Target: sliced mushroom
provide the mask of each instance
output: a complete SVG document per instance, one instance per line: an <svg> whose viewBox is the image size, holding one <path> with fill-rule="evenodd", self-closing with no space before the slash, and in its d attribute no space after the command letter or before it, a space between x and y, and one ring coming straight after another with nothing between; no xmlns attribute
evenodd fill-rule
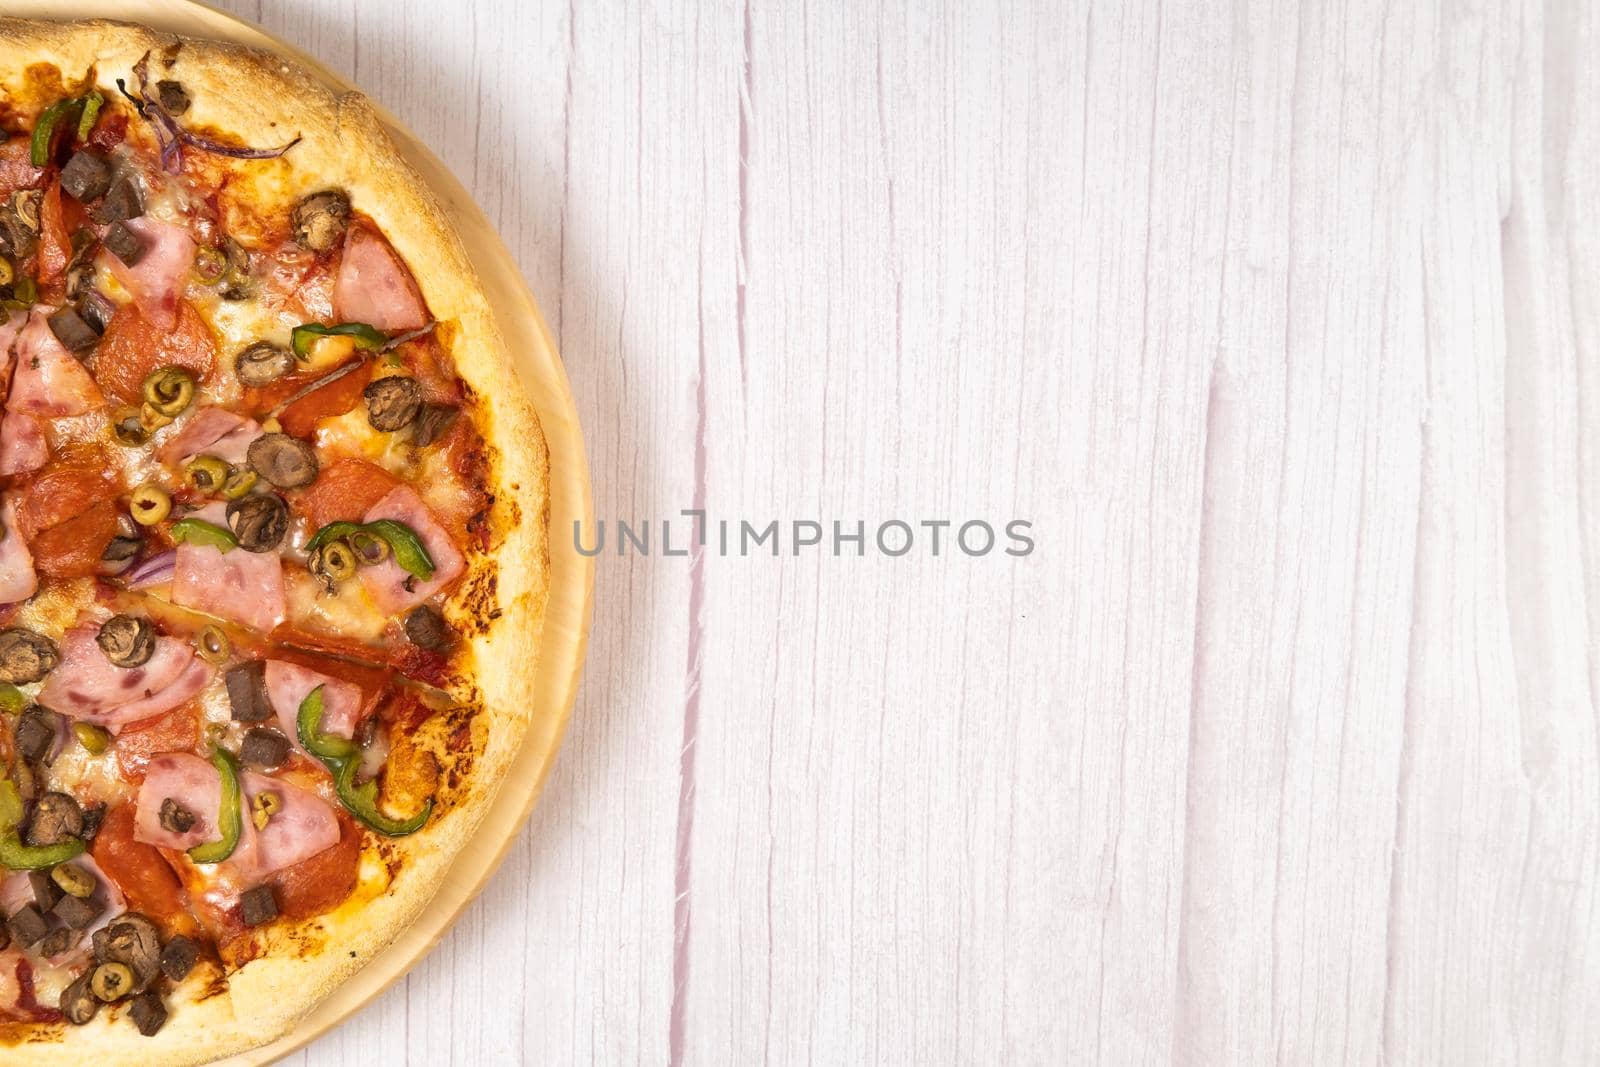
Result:
<svg viewBox="0 0 1600 1067"><path fill-rule="evenodd" d="M110 662L119 667L130 668L141 666L149 660L154 651L155 639L154 629L147 619L119 613L103 623L97 635L97 643Z"/></svg>
<svg viewBox="0 0 1600 1067"><path fill-rule="evenodd" d="M71 1024L81 1026L92 1020L98 1011L101 1003L94 995L91 989L91 983L94 969L90 968L63 989L60 997L59 1006L62 1013Z"/></svg>
<svg viewBox="0 0 1600 1067"><path fill-rule="evenodd" d="M129 912L112 921L105 929L94 934L93 942L96 959L101 962L116 962L126 964L135 976L135 992L144 989L158 974L161 949L158 929L147 917L135 912Z"/></svg>
<svg viewBox="0 0 1600 1067"><path fill-rule="evenodd" d="M304 248L317 253L329 251L342 237L348 224L351 209L348 197L338 190L326 190L309 195L295 207L291 216L294 240Z"/></svg>
<svg viewBox="0 0 1600 1067"><path fill-rule="evenodd" d="M375 379L364 388L363 395L367 405L369 421L373 428L383 432L393 432L401 429L415 420L422 408L421 390L413 378L397 375Z"/></svg>
<svg viewBox="0 0 1600 1067"><path fill-rule="evenodd" d="M293 370L295 363L293 354L285 347L264 340L251 345L240 352L235 359L235 373L244 385L254 387L264 386L288 374Z"/></svg>
<svg viewBox="0 0 1600 1067"><path fill-rule="evenodd" d="M34 703L23 711L14 732L14 745L17 753L25 763L43 760L54 745L58 735L59 717L55 711Z"/></svg>
<svg viewBox="0 0 1600 1067"><path fill-rule="evenodd" d="M43 193L38 190L19 190L11 195L0 213L0 250L8 253L20 260L32 252L37 243L40 230L40 208Z"/></svg>
<svg viewBox="0 0 1600 1067"><path fill-rule="evenodd" d="M445 651L454 643L454 637L440 612L430 605L422 604L413 609L404 619L404 630L409 640L420 647L435 651Z"/></svg>
<svg viewBox="0 0 1600 1067"><path fill-rule="evenodd" d="M171 116L179 116L187 112L192 104L188 93L180 82L170 79L162 79L156 83L157 98L162 108Z"/></svg>
<svg viewBox="0 0 1600 1067"><path fill-rule="evenodd" d="M19 685L38 681L59 663L59 652L55 643L42 635L22 627L13 627L0 632L0 682Z"/></svg>
<svg viewBox="0 0 1600 1067"><path fill-rule="evenodd" d="M412 441L416 446L425 447L437 441L452 425L459 413L459 409L452 405L425 404L415 421L412 432Z"/></svg>
<svg viewBox="0 0 1600 1067"><path fill-rule="evenodd" d="M251 443L247 452L248 464L260 477L278 488L291 489L309 485L316 478L319 468L315 454L310 445L305 442L281 433L266 433Z"/></svg>
<svg viewBox="0 0 1600 1067"><path fill-rule="evenodd" d="M44 794L37 802L25 839L29 845L44 846L59 844L67 840L80 837L83 831L84 819L82 810L75 799L64 793L53 791Z"/></svg>
<svg viewBox="0 0 1600 1067"><path fill-rule="evenodd" d="M251 552L261 553L275 550L282 541L288 530L288 509L283 500L274 494L263 493L249 495L230 501L226 508L226 520L228 527L238 539L241 547Z"/></svg>
<svg viewBox="0 0 1600 1067"><path fill-rule="evenodd" d="M173 833L180 834L188 832L194 825L196 818L195 814L171 796L162 800L159 811L159 823L161 828Z"/></svg>

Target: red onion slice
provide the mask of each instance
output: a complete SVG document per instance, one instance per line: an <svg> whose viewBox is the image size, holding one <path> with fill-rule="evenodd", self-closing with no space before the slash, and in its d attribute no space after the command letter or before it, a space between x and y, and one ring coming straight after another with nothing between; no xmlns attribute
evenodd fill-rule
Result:
<svg viewBox="0 0 1600 1067"><path fill-rule="evenodd" d="M129 589L141 589L171 581L175 572L176 550L167 550L153 556L134 567L128 573L124 584Z"/></svg>

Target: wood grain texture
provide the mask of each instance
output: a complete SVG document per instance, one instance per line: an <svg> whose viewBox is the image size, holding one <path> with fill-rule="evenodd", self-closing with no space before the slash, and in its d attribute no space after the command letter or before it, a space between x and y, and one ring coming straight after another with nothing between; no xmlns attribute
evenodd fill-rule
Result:
<svg viewBox="0 0 1600 1067"><path fill-rule="evenodd" d="M898 4L541 3L236 2L225 5L312 52L368 90L449 162L506 236L558 336L584 419L599 517L660 520L701 502L716 520L1032 519L1039 545L1030 557L789 555L602 560L585 688L545 797L504 868L437 951L377 1003L298 1057L309 1064L608 1062L1594 1063L1599 1058L1600 652L1600 276L1597 12L1571 3Z"/></svg>

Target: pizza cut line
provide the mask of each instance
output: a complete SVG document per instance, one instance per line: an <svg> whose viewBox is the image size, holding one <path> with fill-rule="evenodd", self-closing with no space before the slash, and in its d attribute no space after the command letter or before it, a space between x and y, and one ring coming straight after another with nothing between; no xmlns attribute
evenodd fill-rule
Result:
<svg viewBox="0 0 1600 1067"><path fill-rule="evenodd" d="M110 1049L200 1023L262 961L328 958L369 954L395 931L365 929L357 913L389 895L425 900L427 888L405 883L407 867L448 854L487 798L494 676L475 657L500 624L506 590L522 581L497 561L539 486L506 482L507 455L544 447L531 418L509 445L482 385L485 364L502 375L504 355L471 322L426 298L405 216L375 197L357 162L325 181L326 129L291 111L266 125L279 134L263 145L205 120L224 65L243 59L129 28L94 23L92 33L146 43L134 62L11 61L0 92L0 728L0 1044L71 1047L78 1032L112 1033ZM275 1037L287 1008L257 1028L233 1002L211 1055ZM307 980L324 995L332 963ZM286 997L303 1013L313 994Z"/></svg>

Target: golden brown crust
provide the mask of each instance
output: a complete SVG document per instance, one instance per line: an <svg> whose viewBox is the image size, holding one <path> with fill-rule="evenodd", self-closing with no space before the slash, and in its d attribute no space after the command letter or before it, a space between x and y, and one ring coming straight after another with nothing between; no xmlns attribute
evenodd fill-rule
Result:
<svg viewBox="0 0 1600 1067"><path fill-rule="evenodd" d="M456 369L478 399L477 422L491 450L490 483L497 495L493 512L494 559L476 558L446 613L472 637L459 699L479 706L473 767L449 809L417 836L364 854L361 883L353 897L333 913L294 928L273 930L268 953L231 975L225 991L211 995L193 978L170 998L171 1019L155 1038L141 1038L128 1020L107 1012L87 1027L38 1027L24 1045L0 1049L0 1061L18 1058L32 1064L202 1063L264 1044L280 1036L415 919L492 800L526 731L549 584L548 495L549 460L540 426L524 395L469 260L443 210L395 148L366 97L332 88L279 56L235 45L182 38L132 25L100 21L66 23L0 18L0 92L15 92L28 65L51 63L70 81L94 66L101 86L129 73L142 54L179 46L171 66L194 100L186 122L227 131L249 144L279 144L295 133L303 138L284 161L236 165L239 173L265 176L251 191L277 210L318 187L347 188L356 207L374 220L409 264L435 317L456 324Z"/></svg>

